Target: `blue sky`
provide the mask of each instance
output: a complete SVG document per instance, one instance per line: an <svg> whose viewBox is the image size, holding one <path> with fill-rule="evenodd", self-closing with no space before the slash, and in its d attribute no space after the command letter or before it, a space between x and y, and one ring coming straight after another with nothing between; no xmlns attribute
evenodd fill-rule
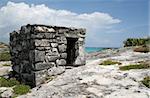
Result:
<svg viewBox="0 0 150 98"><path fill-rule="evenodd" d="M78 20L75 24L74 20L67 20L63 18L66 23L66 24L59 22L58 17L57 22L52 23L52 24L68 26L75 26L75 28L78 23L80 28L80 26L84 28L84 25L87 30L86 46L101 47L121 47L123 42L126 38L132 37L135 38L144 37L148 36L149 31L148 28L149 28L148 9L150 1L148 0L11 0L12 4L8 5L9 0L1 0L0 3L0 8L4 7L8 8L12 5L22 7L14 4L19 4L24 2L23 6L29 5L29 9L33 9L36 10L36 7L32 8L30 4L34 4L34 6L44 4L42 8L49 12L49 10L47 9L53 10L58 14L60 14L56 11L60 10L63 11L63 10L68 11L70 11L66 14ZM10 32L14 30L19 28L22 24L29 23L33 23L25 16L22 18L19 17L21 19L27 20L27 22L23 22L18 20L10 23L12 25L8 25L9 23L11 21L8 21L11 17L6 18L8 19L3 18L11 15L13 16L14 10L10 12L12 10L8 9L7 10L0 12L2 13L0 16L1 20L0 21L0 25L1 25L6 22L8 23L6 27L2 26L0 26L0 35L0 41L3 41L8 42L9 37L8 32ZM86 19L89 20L87 24L85 24L86 22L83 18L81 22L80 22L78 17L86 18L87 17L83 14L87 14L89 18ZM51 25L51 22L48 23L44 21L38 20L40 21L35 23L44 23L49 24ZM47 15L47 20L49 19L50 15L44 14ZM73 22L68 25L66 25L69 21ZM44 19L45 17L41 16L38 17ZM75 13L75 17L71 15L73 14L71 13ZM12 14L4 14L8 12ZM11 18L13 19L18 17L13 17ZM22 16L27 14L21 13L24 14L20 16ZM95 17L96 18L91 18L91 17ZM17 12L21 12L23 11L19 11ZM9 28L9 30L7 29L5 28ZM33 16L34 18L34 15L30 15ZM64 16L64 13L62 12ZM43 12L38 12L41 13ZM98 13L93 13L96 12Z"/></svg>

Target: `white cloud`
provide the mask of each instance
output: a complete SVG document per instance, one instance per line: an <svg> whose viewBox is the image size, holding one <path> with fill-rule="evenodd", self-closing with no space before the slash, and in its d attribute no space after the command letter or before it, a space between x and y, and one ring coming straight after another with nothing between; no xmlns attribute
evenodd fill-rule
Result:
<svg viewBox="0 0 150 98"><path fill-rule="evenodd" d="M8 2L7 5L0 8L0 35L2 34L4 38L4 35L7 35L8 38L8 33L14 30L15 29L19 29L21 25L29 24L40 24L55 25L66 26L83 27L87 29L88 35L93 35L93 36L96 35L92 33L96 32L95 33L99 30L110 29L113 25L122 22L118 19L116 19L108 14L108 13L95 12L91 13L84 13L80 14L73 12L65 10L60 10L52 9L48 7L43 4L39 5L29 5L25 3L20 3ZM90 39L92 39L92 36L87 37ZM1 35L0 38L2 38Z"/></svg>

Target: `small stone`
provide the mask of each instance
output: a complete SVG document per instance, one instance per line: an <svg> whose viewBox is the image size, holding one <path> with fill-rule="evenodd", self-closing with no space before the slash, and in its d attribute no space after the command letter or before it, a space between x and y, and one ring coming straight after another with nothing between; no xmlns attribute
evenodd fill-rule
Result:
<svg viewBox="0 0 150 98"><path fill-rule="evenodd" d="M37 40L33 41L35 42L35 46L50 46L49 40L43 39L41 40Z"/></svg>
<svg viewBox="0 0 150 98"><path fill-rule="evenodd" d="M52 28L47 29L48 32L54 32L56 31Z"/></svg>
<svg viewBox="0 0 150 98"><path fill-rule="evenodd" d="M64 72L65 72L65 67L60 66L58 67L53 67L48 70L48 74L49 76L53 76L61 74Z"/></svg>
<svg viewBox="0 0 150 98"><path fill-rule="evenodd" d="M12 68L15 72L19 73L20 69L19 65L14 65L16 66L12 66Z"/></svg>
<svg viewBox="0 0 150 98"><path fill-rule="evenodd" d="M36 86L42 84L40 83L44 83L45 79L47 76L47 70L46 69L44 70L36 71L32 71L31 73L34 77L35 75L35 84Z"/></svg>
<svg viewBox="0 0 150 98"><path fill-rule="evenodd" d="M67 53L61 53L61 58L62 58L66 59L67 57Z"/></svg>
<svg viewBox="0 0 150 98"><path fill-rule="evenodd" d="M65 44L60 45L58 46L59 52L65 52L67 47Z"/></svg>
<svg viewBox="0 0 150 98"><path fill-rule="evenodd" d="M50 62L48 63L37 63L35 64L33 69L36 70L41 70L50 68L56 65L55 64L54 62Z"/></svg>
<svg viewBox="0 0 150 98"><path fill-rule="evenodd" d="M55 48L56 47L58 46L58 43L51 43L51 47Z"/></svg>
<svg viewBox="0 0 150 98"><path fill-rule="evenodd" d="M56 62L56 63L58 66L61 65L66 65L66 60L64 59L59 59L61 60L57 59Z"/></svg>
<svg viewBox="0 0 150 98"><path fill-rule="evenodd" d="M77 39L82 42L85 40L82 38Z"/></svg>
<svg viewBox="0 0 150 98"><path fill-rule="evenodd" d="M13 95L13 93L11 89L8 89L4 91L1 95L2 98L11 98Z"/></svg>
<svg viewBox="0 0 150 98"><path fill-rule="evenodd" d="M56 61L54 60L58 59L58 56L46 56L45 58L46 62Z"/></svg>
<svg viewBox="0 0 150 98"><path fill-rule="evenodd" d="M41 51L35 50L35 62L42 61L44 61L45 55L45 51Z"/></svg>
<svg viewBox="0 0 150 98"><path fill-rule="evenodd" d="M56 37L52 34L54 33L37 33L35 34L31 34L31 38L36 39L46 39L52 38Z"/></svg>

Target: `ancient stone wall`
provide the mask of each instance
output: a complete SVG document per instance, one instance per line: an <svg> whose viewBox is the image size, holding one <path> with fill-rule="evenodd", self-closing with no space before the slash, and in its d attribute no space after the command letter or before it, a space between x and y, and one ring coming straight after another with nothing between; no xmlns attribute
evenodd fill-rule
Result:
<svg viewBox="0 0 150 98"><path fill-rule="evenodd" d="M62 27L53 26L37 25L25 25L27 26L22 26L20 30L10 33L10 52L12 57L11 59L13 67L14 72L16 73L16 77L23 82L32 86L35 86L40 84L44 82L47 76L48 77L49 76L58 74L65 70L66 67L70 66L74 67L75 66L83 65L85 64L84 47L85 33L85 29L81 29Z"/></svg>

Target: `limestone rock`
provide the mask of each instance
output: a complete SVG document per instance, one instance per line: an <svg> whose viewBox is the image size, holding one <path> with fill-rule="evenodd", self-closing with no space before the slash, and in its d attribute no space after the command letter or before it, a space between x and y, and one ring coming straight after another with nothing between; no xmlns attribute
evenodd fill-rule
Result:
<svg viewBox="0 0 150 98"><path fill-rule="evenodd" d="M48 70L48 74L49 76L53 76L61 74L65 72L65 67L61 66L57 67L53 67Z"/></svg>
<svg viewBox="0 0 150 98"><path fill-rule="evenodd" d="M67 57L67 53L61 53L61 58L66 59Z"/></svg>
<svg viewBox="0 0 150 98"><path fill-rule="evenodd" d="M47 70L45 69L43 70L37 71L33 71L30 73L34 76L36 76L35 79L35 85L41 85L39 84L44 83L45 79L47 76Z"/></svg>
<svg viewBox="0 0 150 98"><path fill-rule="evenodd" d="M1 95L2 98L11 98L13 96L13 92L12 89L6 89Z"/></svg>
<svg viewBox="0 0 150 98"><path fill-rule="evenodd" d="M43 51L41 51L35 50L35 62L42 61L44 61L45 56L45 52Z"/></svg>
<svg viewBox="0 0 150 98"><path fill-rule="evenodd" d="M51 46L54 48L58 46L58 43L51 43Z"/></svg>
<svg viewBox="0 0 150 98"><path fill-rule="evenodd" d="M63 44L58 46L59 52L65 52L67 47L65 47L67 46Z"/></svg>
<svg viewBox="0 0 150 98"><path fill-rule="evenodd" d="M56 65L66 65L66 60L64 59L57 59L56 61Z"/></svg>
<svg viewBox="0 0 150 98"><path fill-rule="evenodd" d="M37 40L33 41L35 42L35 46L50 46L49 40L41 39L43 40Z"/></svg>
<svg viewBox="0 0 150 98"><path fill-rule="evenodd" d="M35 31L38 32L54 32L56 31L52 28L50 28L38 26L36 28L35 26Z"/></svg>
<svg viewBox="0 0 150 98"><path fill-rule="evenodd" d="M48 63L38 63L34 64L34 65L33 69L36 70L41 70L50 68L56 65L55 64L54 62L50 62Z"/></svg>
<svg viewBox="0 0 150 98"><path fill-rule="evenodd" d="M56 60L57 58L58 60L58 56L45 56L45 61L47 62L51 62Z"/></svg>

